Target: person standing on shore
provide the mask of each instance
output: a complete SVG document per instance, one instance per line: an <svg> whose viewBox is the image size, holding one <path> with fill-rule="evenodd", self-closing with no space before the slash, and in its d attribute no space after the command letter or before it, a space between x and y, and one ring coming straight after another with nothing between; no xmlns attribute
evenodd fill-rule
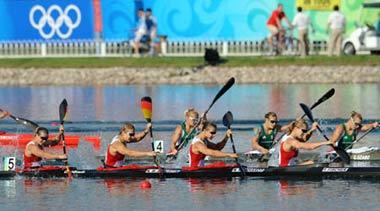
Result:
<svg viewBox="0 0 380 211"><path fill-rule="evenodd" d="M145 17L145 13L143 9L139 9L138 12L138 17L137 26L135 32L135 36L132 43L134 50L134 57L139 57L140 55L140 51L141 42L143 37L146 33L147 30Z"/></svg>
<svg viewBox="0 0 380 211"><path fill-rule="evenodd" d="M310 25L311 27L310 17L305 13L303 11L302 7L298 7L297 10L298 12L294 18L292 23L293 27L297 27L298 31L299 41L299 49L301 58L302 58L306 57L309 53L309 47L308 32Z"/></svg>
<svg viewBox="0 0 380 211"><path fill-rule="evenodd" d="M335 5L337 6L334 6L334 11L329 15L328 20L327 27L327 31L331 30L330 33L329 41L328 46L328 56L332 56L334 52L336 56L340 56L341 54L341 47L343 36L343 34L345 30L346 21L344 16L339 10L339 6Z"/></svg>

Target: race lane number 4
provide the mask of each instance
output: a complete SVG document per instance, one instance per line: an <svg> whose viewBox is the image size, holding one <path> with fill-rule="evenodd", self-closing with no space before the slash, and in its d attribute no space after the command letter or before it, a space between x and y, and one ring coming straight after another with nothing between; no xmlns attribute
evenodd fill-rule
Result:
<svg viewBox="0 0 380 211"><path fill-rule="evenodd" d="M154 143L154 151L158 153L164 153L164 151L163 140L155 140Z"/></svg>
<svg viewBox="0 0 380 211"><path fill-rule="evenodd" d="M14 171L16 168L16 158L14 157L3 157L3 170L6 171Z"/></svg>

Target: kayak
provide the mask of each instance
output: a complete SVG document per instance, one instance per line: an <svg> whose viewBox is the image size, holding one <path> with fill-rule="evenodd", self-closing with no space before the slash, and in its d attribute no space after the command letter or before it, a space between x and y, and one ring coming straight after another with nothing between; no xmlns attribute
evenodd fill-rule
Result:
<svg viewBox="0 0 380 211"><path fill-rule="evenodd" d="M155 166L141 166L133 164L117 168L106 168L100 167L96 169L88 170L79 170L71 167L71 171L74 178L229 178L242 176L240 169L235 165L218 162L204 167L194 168L187 167L177 168L164 168L160 169ZM380 167L335 167L312 165L314 166L275 167L266 167L268 168L242 166L246 177L250 177L274 179L289 179L293 178L304 179L321 179L325 178L330 179L340 178L347 179L380 179ZM39 169L21 170L15 172L0 172L0 177L8 178L17 175L29 177L67 177L65 166L47 166Z"/></svg>
<svg viewBox="0 0 380 211"><path fill-rule="evenodd" d="M347 152L350 156L351 161L376 161L380 160L380 149L377 147L359 147L361 148L348 149ZM253 150L240 155L239 154L239 158L243 159L246 161L250 161L254 160L261 159L266 162L269 158L269 156L268 155L264 156L258 151L257 150ZM299 159L309 159L314 157L315 158L319 156L320 156L320 154L313 152L306 152L304 153L300 153L299 155ZM335 157L337 157L337 155L334 151L330 151L324 155L325 157L330 159L331 161Z"/></svg>
<svg viewBox="0 0 380 211"><path fill-rule="evenodd" d="M0 145L5 146L14 146L24 148L28 142L32 139L34 135L32 134L16 134L10 133L0 132ZM91 143L95 148L99 148L101 143L101 137L99 136L89 136L69 135L65 135L65 142L67 146L76 147L77 147L81 138L85 141ZM53 134L49 134L49 138L53 138L57 135ZM61 142L58 146L62 146Z"/></svg>

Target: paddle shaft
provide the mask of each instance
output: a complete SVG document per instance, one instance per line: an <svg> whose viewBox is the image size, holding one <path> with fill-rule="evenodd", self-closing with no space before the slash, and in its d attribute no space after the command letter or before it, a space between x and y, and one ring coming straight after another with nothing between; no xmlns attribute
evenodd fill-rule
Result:
<svg viewBox="0 0 380 211"><path fill-rule="evenodd" d="M184 139L184 141L180 143L178 147L177 146L177 151L181 150L186 143L184 143L189 141L187 140L190 135L191 134L192 134L194 130L198 128L198 127L202 121L202 118L207 115L207 114L211 108L219 98L231 88L235 82L235 80L232 76L227 82L219 91L214 98L212 102L208 108L203 114L203 115L200 120L196 125L188 134Z"/></svg>

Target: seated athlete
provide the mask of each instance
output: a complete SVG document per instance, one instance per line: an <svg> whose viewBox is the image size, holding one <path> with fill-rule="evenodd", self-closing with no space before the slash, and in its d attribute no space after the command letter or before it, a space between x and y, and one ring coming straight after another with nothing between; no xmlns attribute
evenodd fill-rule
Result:
<svg viewBox="0 0 380 211"><path fill-rule="evenodd" d="M221 151L224 147L227 141L230 137L232 133L231 129L227 131L223 139L217 144L210 142L214 137L217 131L217 127L216 124L208 122L205 125L202 131L199 135L195 136L191 142L190 149L189 148L190 161L189 163L190 167L199 167L204 166L204 160L206 156L217 157L225 157L236 158L239 156L234 153L226 153Z"/></svg>
<svg viewBox="0 0 380 211"><path fill-rule="evenodd" d="M135 127L130 123L126 123L121 129L118 135L114 137L108 147L105 160L105 167L114 168L123 166L125 156L138 157L150 156L154 156L157 154L153 151L143 152L139 151L130 149L127 147L127 143L133 143L141 141L147 135L149 131L152 126L151 123L148 123L145 130L139 134L135 134Z"/></svg>
<svg viewBox="0 0 380 211"><path fill-rule="evenodd" d="M332 144L332 141L328 141L313 143L305 143L306 139L304 138L304 134L308 132L308 125L304 119L300 119L295 122L293 127L289 134L285 135L281 140L277 152L275 152L278 156L272 156L269 162L269 166L278 166L283 167L295 165L308 165L313 164L313 161L308 161L300 163L295 163L295 159L298 155L298 150L300 149L309 150L313 150L322 146Z"/></svg>
<svg viewBox="0 0 380 211"><path fill-rule="evenodd" d="M64 127L60 126L59 130L59 134L53 139L48 141L48 137L49 133L47 129L43 127L38 127L33 138L26 146L24 154L24 169L29 168L36 168L41 167L41 163L42 159L67 159L67 156L63 154L55 154L48 152L44 151L44 146L51 146L56 145L60 142L60 138L64 131Z"/></svg>

